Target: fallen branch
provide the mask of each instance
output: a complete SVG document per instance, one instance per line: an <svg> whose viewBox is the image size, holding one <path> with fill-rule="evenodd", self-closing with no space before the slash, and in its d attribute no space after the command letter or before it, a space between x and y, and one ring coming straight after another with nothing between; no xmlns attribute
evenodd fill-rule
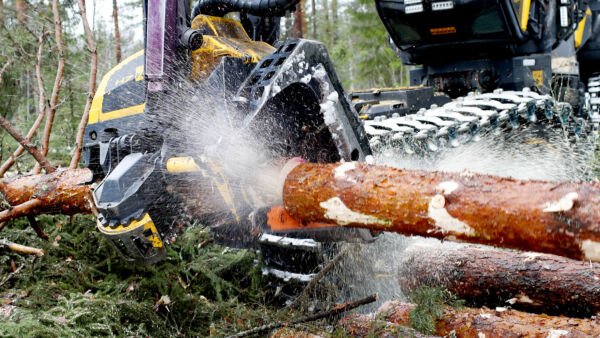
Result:
<svg viewBox="0 0 600 338"><path fill-rule="evenodd" d="M48 162L44 154L43 154L32 144L19 133L4 117L0 116L0 124L22 147L29 152L44 169L49 173L54 172L55 168Z"/></svg>
<svg viewBox="0 0 600 338"><path fill-rule="evenodd" d="M28 254L33 254L39 257L43 256L44 254L44 250L19 244L14 243L7 240L0 240L0 245L5 246L11 250L16 252Z"/></svg>
<svg viewBox="0 0 600 338"><path fill-rule="evenodd" d="M317 222L395 232L405 234L485 244L530 251L550 253L576 259L600 260L600 185L594 182L573 183L567 182L522 181L506 178L468 173L452 173L403 170L388 167L352 162L340 164L299 163L285 179L283 194L284 205L291 216L306 223Z"/></svg>
<svg viewBox="0 0 600 338"><path fill-rule="evenodd" d="M589 262L577 261L553 255L497 249L472 245L418 243L408 247L403 254L403 259L399 264L399 281L403 292L407 294L421 286L442 286L457 296L476 306L509 306L530 312L585 317L594 315L600 311L600 265Z"/></svg>
<svg viewBox="0 0 600 338"><path fill-rule="evenodd" d="M509 309L499 308L495 310L484 308L479 309L466 307L458 309L446 306L442 318L435 322L435 335L444 336L454 333L455 337L493 337L497 336L510 337L571 337L598 336L600 332L600 321L596 319L582 319L559 316L554 317L545 315L532 314ZM416 306L412 304L391 301L384 304L378 311L376 318L392 323L403 325L410 325L410 311ZM345 328L353 322L344 318L341 323Z"/></svg>
<svg viewBox="0 0 600 338"><path fill-rule="evenodd" d="M90 213L92 209L90 197L90 186L86 183L91 179L92 173L87 169L65 169L49 174L24 175L9 179L0 180L0 191L4 196L7 202L14 207L0 212L0 222L21 216L45 213L59 213L67 215L72 215L80 213Z"/></svg>
<svg viewBox="0 0 600 338"><path fill-rule="evenodd" d="M377 294L374 294L354 302L348 302L337 306L330 310L312 315L303 317L287 322L278 322L265 325L248 330L240 332L229 337L245 337L250 335L254 335L262 333L285 326L290 326L313 321L328 317L331 317L346 312L363 305L371 303L376 301L378 297Z"/></svg>
<svg viewBox="0 0 600 338"><path fill-rule="evenodd" d="M83 142L85 129L87 125L90 110L96 85L97 65L97 53L93 35L88 22L85 9L85 0L78 0L79 7L82 20L87 39L88 47L91 54L91 58L90 73L88 83L88 95L84 111L79 124L76 140L76 147L70 163L70 168L77 168L81 153ZM120 54L120 49L117 50Z"/></svg>
<svg viewBox="0 0 600 338"><path fill-rule="evenodd" d="M44 240L48 240L49 238L47 234L45 233L44 233L39 224L33 215L27 215L27 218L30 225L34 230L39 238L43 239Z"/></svg>
<svg viewBox="0 0 600 338"><path fill-rule="evenodd" d="M38 46L36 66L36 76L38 87L39 104L38 105L38 116L26 136L27 142L31 142L34 136L42 122L46 112L46 98L41 69L41 64L44 45L44 39L48 32L43 32L38 38ZM0 177L2 177L15 162L18 157L22 154L25 149L21 144L5 163L0 167Z"/></svg>
<svg viewBox="0 0 600 338"><path fill-rule="evenodd" d="M294 309L300 302L300 301L310 293L321 279L329 273L339 262L345 255L349 249L348 246L341 251L332 259L328 263L314 278L312 278L308 285L304 288L302 292L293 302L289 304L288 309Z"/></svg>
<svg viewBox="0 0 600 338"><path fill-rule="evenodd" d="M25 265L26 264L21 264L16 270L8 274L0 283L0 287L1 287L9 281L10 279L21 271Z"/></svg>

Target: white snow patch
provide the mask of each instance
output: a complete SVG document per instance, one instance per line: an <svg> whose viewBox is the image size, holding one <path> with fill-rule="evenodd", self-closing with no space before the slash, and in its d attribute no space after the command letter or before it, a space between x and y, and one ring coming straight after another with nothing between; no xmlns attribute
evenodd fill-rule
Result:
<svg viewBox="0 0 600 338"><path fill-rule="evenodd" d="M544 206L543 212L555 212L568 211L573 207L574 201L578 199L578 192L570 192L563 197L558 201L553 203L547 202Z"/></svg>
<svg viewBox="0 0 600 338"><path fill-rule="evenodd" d="M440 228L444 231L459 234L474 235L474 230L469 226L465 223L451 216L444 207L445 203L445 200L443 196L438 194L434 196L431 200L429 204L428 211L428 217L434 220L436 226Z"/></svg>
<svg viewBox="0 0 600 338"><path fill-rule="evenodd" d="M334 102L338 102L339 98L337 91L332 91L334 92L329 93L328 97L327 95L327 100Z"/></svg>
<svg viewBox="0 0 600 338"><path fill-rule="evenodd" d="M503 312L507 310L507 308L505 307L496 307L495 311L496 310L498 312Z"/></svg>
<svg viewBox="0 0 600 338"><path fill-rule="evenodd" d="M374 157L371 155L367 155L365 158L365 162L368 164L374 164L375 162Z"/></svg>
<svg viewBox="0 0 600 338"><path fill-rule="evenodd" d="M600 261L600 242L589 240L583 240L580 245L581 249L583 252L585 256L585 258L591 260L596 261Z"/></svg>
<svg viewBox="0 0 600 338"><path fill-rule="evenodd" d="M293 273L272 268L262 268L262 274L266 276L267 275L272 275L285 281L286 282L291 281L289 280L304 282L310 282L317 274L305 274Z"/></svg>
<svg viewBox="0 0 600 338"><path fill-rule="evenodd" d="M478 338L486 338L486 335L484 333L480 332L478 332Z"/></svg>
<svg viewBox="0 0 600 338"><path fill-rule="evenodd" d="M325 209L325 218L335 220L338 225L345 225L353 223L366 224L378 224L387 226L391 225L391 221L379 218L375 216L362 214L362 213L355 212L348 208L339 197L333 197L326 201L320 203L321 208Z"/></svg>
<svg viewBox="0 0 600 338"><path fill-rule="evenodd" d="M334 171L335 173L334 177L337 178L343 178L346 176L345 173L347 171L352 170L356 168L356 163L354 162L346 162L336 167Z"/></svg>
<svg viewBox="0 0 600 338"><path fill-rule="evenodd" d="M459 187L458 183L454 181L447 181L439 184L436 188L436 190L440 191L445 195L447 195L451 193Z"/></svg>
<svg viewBox="0 0 600 338"><path fill-rule="evenodd" d="M561 330L551 329L548 334L547 338L558 338L564 335L567 335L569 332L565 330Z"/></svg>

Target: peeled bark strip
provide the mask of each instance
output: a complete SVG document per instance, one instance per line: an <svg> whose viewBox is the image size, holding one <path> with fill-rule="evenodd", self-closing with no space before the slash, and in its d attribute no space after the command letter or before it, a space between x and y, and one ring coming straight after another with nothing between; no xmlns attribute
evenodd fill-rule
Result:
<svg viewBox="0 0 600 338"><path fill-rule="evenodd" d="M578 183L565 182L523 181L467 172L452 173L405 170L354 162L340 164L299 163L285 179L283 194L284 204L290 215L304 222L327 222L339 225L363 228L492 245L523 250L550 253L572 258L600 261L600 184L592 182Z"/></svg>
<svg viewBox="0 0 600 338"><path fill-rule="evenodd" d="M70 169L66 170L60 170L50 174L25 175L0 181L0 191L6 200L13 208L0 212L0 222L13 218L21 216L45 213L50 214L58 213L68 215L91 212L90 187L86 182L91 178L92 174L88 169Z"/></svg>
<svg viewBox="0 0 600 338"><path fill-rule="evenodd" d="M600 321L596 319L579 319L560 316L556 317L526 313L514 310L502 309L493 310L485 308L478 309L472 308L462 308L458 309L447 307L444 311L443 318L437 321L435 326L436 330L435 335L445 336L454 331L456 337L554 337L597 337L600 333ZM410 325L410 310L416 305L400 302L387 302L378 310L377 319L401 325ZM351 329L353 321L347 319L340 322L346 329ZM365 318L363 317L358 320L364 325Z"/></svg>
<svg viewBox="0 0 600 338"><path fill-rule="evenodd" d="M507 306L531 312L582 317L594 315L600 311L600 264L577 261L553 255L497 249L471 245L417 243L407 248L399 267L399 280L401 287L405 293L424 285L431 286L443 286L459 298L467 300L471 304L477 306Z"/></svg>

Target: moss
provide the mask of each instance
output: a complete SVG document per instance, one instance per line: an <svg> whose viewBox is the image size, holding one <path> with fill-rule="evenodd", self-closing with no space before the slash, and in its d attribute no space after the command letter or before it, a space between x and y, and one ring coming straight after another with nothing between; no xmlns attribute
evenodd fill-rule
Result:
<svg viewBox="0 0 600 338"><path fill-rule="evenodd" d="M460 307L464 305L464 301L459 299L443 287L435 287L421 286L408 295L409 300L417 305L410 311L410 325L419 332L427 334L434 334L437 321L443 318L444 310L445 306Z"/></svg>

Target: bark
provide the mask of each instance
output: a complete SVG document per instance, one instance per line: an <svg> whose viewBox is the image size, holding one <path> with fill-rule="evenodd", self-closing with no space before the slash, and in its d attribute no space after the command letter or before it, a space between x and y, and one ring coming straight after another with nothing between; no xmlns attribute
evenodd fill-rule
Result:
<svg viewBox="0 0 600 338"><path fill-rule="evenodd" d="M15 5L16 12L17 14L17 18L20 22L25 23L28 21L27 14L27 4L22 0L16 0Z"/></svg>
<svg viewBox="0 0 600 338"><path fill-rule="evenodd" d="M312 33L312 39L316 40L317 38L317 19L316 2L315 0L311 0L311 9L312 15L311 19Z"/></svg>
<svg viewBox="0 0 600 338"><path fill-rule="evenodd" d="M338 323L344 330L346 334L352 337L383 337L387 338L404 337L424 338L427 337L438 337L424 334L417 331L412 328L402 325L379 319L369 315L350 315L342 318Z"/></svg>
<svg viewBox="0 0 600 338"><path fill-rule="evenodd" d="M338 37L338 25L337 0L332 0L331 5L332 18L333 30L333 41L337 41Z"/></svg>
<svg viewBox="0 0 600 338"><path fill-rule="evenodd" d="M87 19L85 8L85 0L77 0L80 8L80 13L87 39L88 47L91 54L91 58L90 73L88 83L88 95L85 107L78 128L76 139L76 147L70 163L70 168L74 169L77 167L81 153L85 131L89 117L90 110L96 85L97 65L97 52L94 38ZM118 27L116 21L116 15L115 17L115 27L118 33ZM118 56L120 59L120 45L118 48ZM118 39L116 44L119 44Z"/></svg>
<svg viewBox="0 0 600 338"><path fill-rule="evenodd" d="M42 139L42 152L45 157L47 155L49 148L49 142L55 115L57 107L60 90L61 89L65 65L64 50L62 38L62 22L60 16L58 5L58 0L52 0L52 8L54 20L55 39L56 41L58 52L58 61L56 74L52 92L50 98L50 108L46 117L46 122ZM39 174L39 166L33 171Z"/></svg>
<svg viewBox="0 0 600 338"><path fill-rule="evenodd" d="M3 0L0 0L0 24L4 24L4 12L3 14L4 9Z"/></svg>
<svg viewBox="0 0 600 338"><path fill-rule="evenodd" d="M117 0L113 0L113 15L115 34L114 32L115 38L115 42L116 60L118 64L119 62L120 64L122 55L121 56L121 51L120 34L118 22L118 11Z"/></svg>
<svg viewBox="0 0 600 338"><path fill-rule="evenodd" d="M6 246L7 247L11 250L17 252L28 254L33 254L39 257L43 256L44 254L44 250L42 249L27 246L15 243L5 240L0 240L0 245Z"/></svg>
<svg viewBox="0 0 600 338"><path fill-rule="evenodd" d="M296 7L294 14L294 18L292 30L292 34L294 38L303 38L306 34L306 29L305 6L305 0L300 0Z"/></svg>
<svg viewBox="0 0 600 338"><path fill-rule="evenodd" d="M533 314L507 309L501 309L493 310L485 308L478 309L465 307L459 309L446 306L442 319L436 321L435 326L436 330L435 335L444 336L454 331L456 337L500 337L559 337L563 338L570 337L583 337L598 336L600 332L600 322L597 318L591 319L582 319L559 316L552 316ZM384 304L378 311L377 318L392 323L403 325L410 325L410 310L416 305L391 301ZM351 322L346 319L342 324Z"/></svg>
<svg viewBox="0 0 600 338"><path fill-rule="evenodd" d="M38 38L38 49L36 57L36 76L38 87L38 95L39 99L38 110L39 111L38 116L26 136L27 142L31 142L45 115L46 111L46 96L43 81L41 70L41 64L46 32L43 32ZM19 146L6 162L4 162L0 168L0 177L2 177L10 168L15 162L18 157L22 154L25 149L21 144Z"/></svg>
<svg viewBox="0 0 600 338"><path fill-rule="evenodd" d="M508 306L525 311L557 315L561 314L570 316L585 317L594 315L600 311L600 265L573 260L553 255L488 248L474 245L467 245L418 243L407 248L399 267L399 282L405 294L423 285L444 287L457 296L475 306Z"/></svg>
<svg viewBox="0 0 600 338"><path fill-rule="evenodd" d="M576 259L600 260L600 184L596 182L573 183L569 182L559 183L539 181L524 181L466 172L452 173L405 170L353 162L341 164L326 164L300 163L290 173L284 182L283 197L284 205L291 216L305 223L309 222L332 223L343 226L357 227L444 239L492 245L523 250L550 253Z"/></svg>
<svg viewBox="0 0 600 338"><path fill-rule="evenodd" d="M50 164L42 153L32 144L19 133L4 117L0 116L0 125L26 150L30 153L43 168L49 173L55 171L54 167Z"/></svg>
<svg viewBox="0 0 600 338"><path fill-rule="evenodd" d="M0 212L0 222L25 215L46 214L59 214L72 215L82 213L91 213L92 207L90 193L90 185L86 184L91 179L92 175L88 169L67 169L57 171L51 174L43 174L25 175L0 181L0 191L6 200L13 208Z"/></svg>
<svg viewBox="0 0 600 338"><path fill-rule="evenodd" d="M329 11L328 0L323 0L323 10L325 14L325 30L326 28L325 34L328 48L331 49L332 44L331 41L331 24L329 15Z"/></svg>

